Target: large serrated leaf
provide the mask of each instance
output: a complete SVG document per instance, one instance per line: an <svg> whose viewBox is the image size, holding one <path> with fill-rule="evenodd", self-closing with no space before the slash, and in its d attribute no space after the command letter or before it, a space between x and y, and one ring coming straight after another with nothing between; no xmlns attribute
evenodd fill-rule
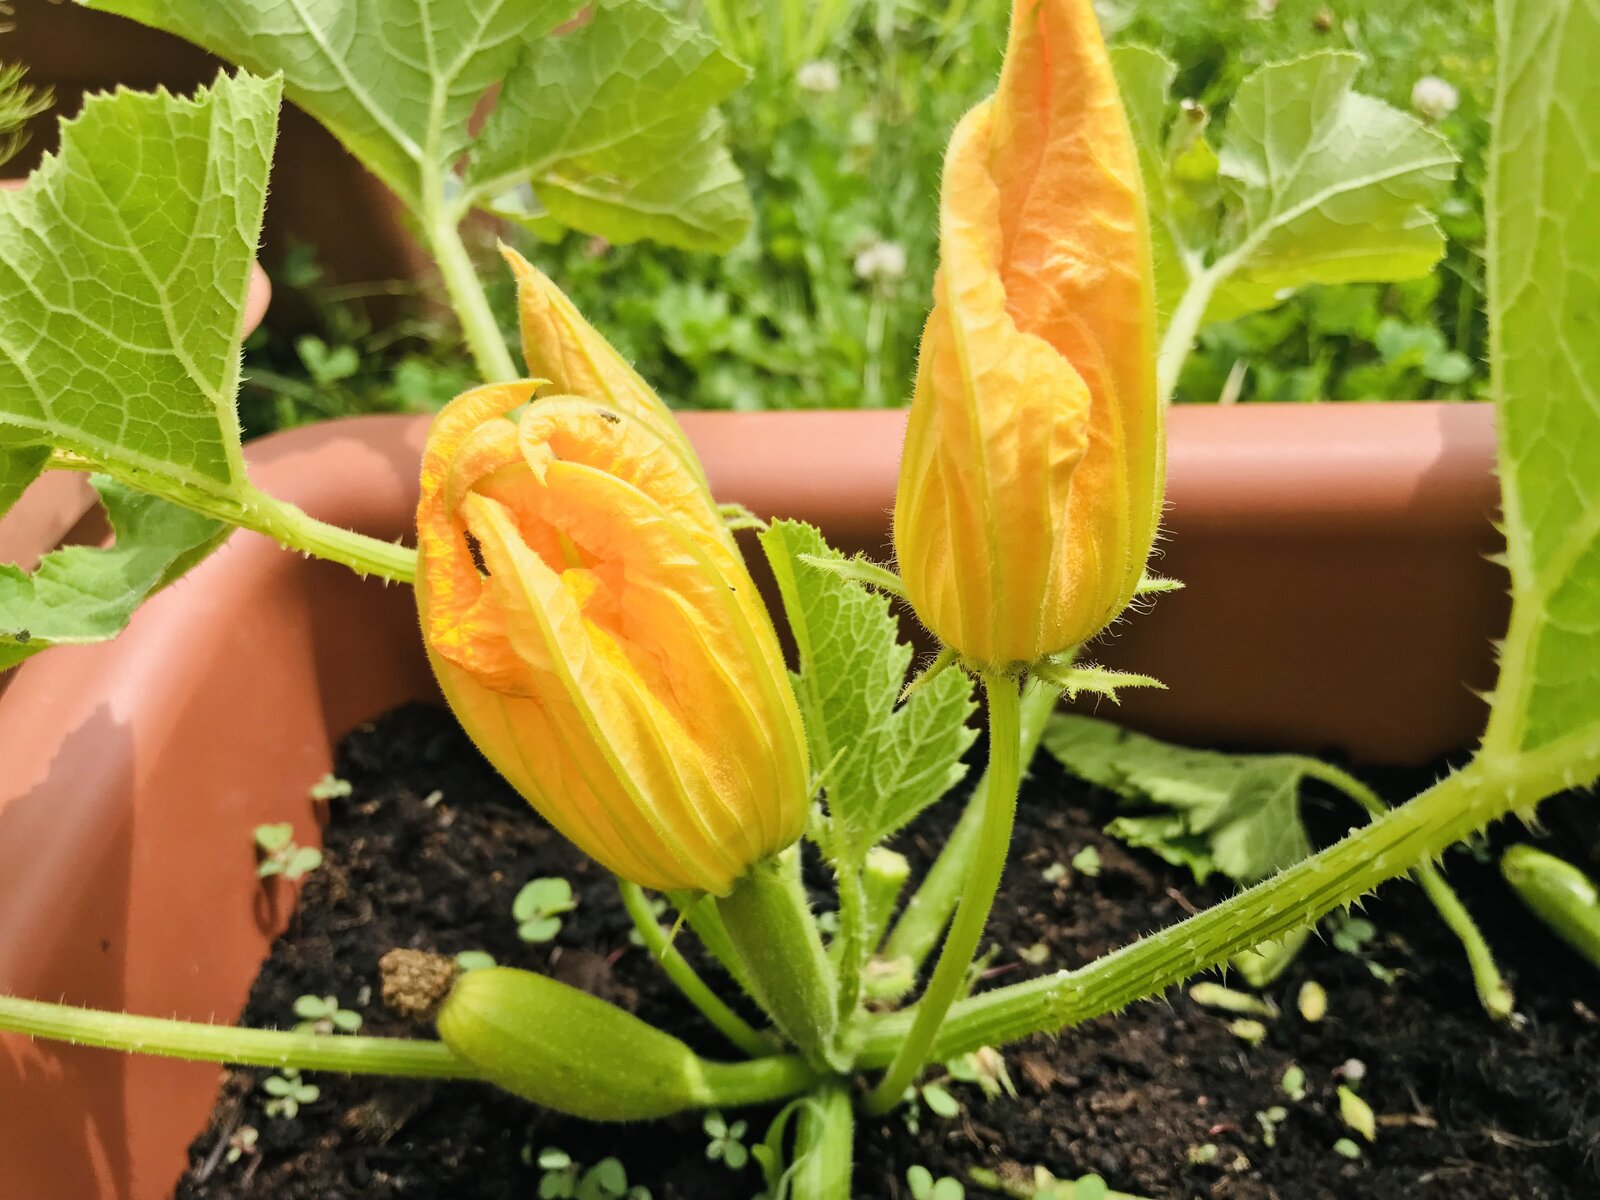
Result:
<svg viewBox="0 0 1600 1200"><path fill-rule="evenodd" d="M468 186L488 195L527 181L546 210L560 222L623 243L647 237L691 248L726 249L748 229L752 214L741 177L722 141L722 124L714 109L747 77L744 69L721 52L713 39L646 0L606 0L583 27L562 38L530 45L507 77L496 106L479 139L468 176Z"/></svg>
<svg viewBox="0 0 1600 1200"><path fill-rule="evenodd" d="M1415 118L1352 88L1361 59L1333 50L1259 68L1241 83L1214 148L1206 136L1206 113L1190 106L1175 121L1169 93L1175 66L1154 50L1129 45L1113 50L1113 61L1139 149L1151 220L1160 312L1170 319L1192 287L1202 290L1196 320L1226 320L1275 305L1295 290L1311 284L1405 280L1428 273L1443 252L1444 238L1428 209L1443 199L1458 160L1446 141Z"/></svg>
<svg viewBox="0 0 1600 1200"><path fill-rule="evenodd" d="M95 480L117 541L109 548L71 547L46 554L32 575L8 564L0 564L0 671L52 645L91 643L113 637L124 628L139 604L218 545L231 529L226 525L101 477Z"/></svg>
<svg viewBox="0 0 1600 1200"><path fill-rule="evenodd" d="M191 40L230 61L262 74L282 72L288 96L334 133L369 168L415 208L426 186L438 180L470 143L469 118L486 91L501 80L525 45L547 34L580 10L580 0L86 0L89 7L114 12Z"/></svg>
<svg viewBox="0 0 1600 1200"><path fill-rule="evenodd" d="M23 190L0 192L0 447L49 444L105 465L152 473L210 493L229 493L243 482L236 400L244 304L260 228L279 100L279 83L240 74L188 99L127 92L89 98L79 118L63 124L61 152L46 159Z"/></svg>
<svg viewBox="0 0 1600 1200"><path fill-rule="evenodd" d="M1260 880L1309 856L1312 848L1299 811L1299 792L1308 772L1308 760L1292 755L1236 755L1176 746L1088 717L1058 712L1046 728L1043 744L1069 772L1124 799L1124 812L1107 827L1107 832L1192 870L1201 883L1215 870L1243 884Z"/></svg>
<svg viewBox="0 0 1600 1200"><path fill-rule="evenodd" d="M888 600L837 573L803 561L801 557L840 560L813 526L783 520L770 526L760 537L784 598L785 611L799 650L800 666L795 682L814 762L823 772L830 817L830 851L841 860L859 864L869 848L901 828L958 782L965 771L961 759L976 734L966 723L975 708L970 681L958 670L947 670L897 706L913 651L899 640L899 629Z"/></svg>
<svg viewBox="0 0 1600 1200"><path fill-rule="evenodd" d="M1489 297L1504 513L1514 610L1484 748L1485 755L1530 752L1553 744L1600 743L1600 223L1600 128L1593 115L1600 110L1600 7L1575 0L1503 0L1499 10L1500 81L1489 191Z"/></svg>

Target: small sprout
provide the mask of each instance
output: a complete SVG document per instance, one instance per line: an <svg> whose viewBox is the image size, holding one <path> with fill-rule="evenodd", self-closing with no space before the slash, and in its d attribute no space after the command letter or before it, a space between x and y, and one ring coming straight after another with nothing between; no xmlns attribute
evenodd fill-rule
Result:
<svg viewBox="0 0 1600 1200"><path fill-rule="evenodd" d="M1335 921L1331 939L1335 948L1344 953L1360 956L1376 935L1376 928L1371 921L1364 918L1347 915Z"/></svg>
<svg viewBox="0 0 1600 1200"><path fill-rule="evenodd" d="M293 1007L295 1015L301 1019L294 1027L295 1032L329 1035L339 1032L346 1033L355 1033L362 1027L363 1019L360 1013L342 1008L336 998L332 995L320 997L307 994L297 997Z"/></svg>
<svg viewBox="0 0 1600 1200"><path fill-rule="evenodd" d="M922 1099L930 1111L942 1118L951 1119L959 1115L961 1108L960 1104L948 1090L939 1084L928 1084L921 1089Z"/></svg>
<svg viewBox="0 0 1600 1200"><path fill-rule="evenodd" d="M1239 1015L1274 1019L1278 1014L1276 1007L1264 998L1231 989L1215 983L1204 982L1194 985L1189 992L1191 1000L1204 1007L1213 1008Z"/></svg>
<svg viewBox="0 0 1600 1200"><path fill-rule="evenodd" d="M1297 1000L1299 1012L1306 1021L1313 1023L1319 1022L1325 1017L1327 1010L1327 995L1323 986L1313 980L1308 980L1300 988Z"/></svg>
<svg viewBox="0 0 1600 1200"><path fill-rule="evenodd" d="M907 1169L907 1180L912 1200L964 1200L965 1194L963 1185L958 1181L949 1177L935 1178L928 1169L920 1165L915 1165Z"/></svg>
<svg viewBox="0 0 1600 1200"><path fill-rule="evenodd" d="M1051 955L1051 950L1045 943L1039 942L1018 951L1018 956L1025 962L1034 966L1042 966L1048 961Z"/></svg>
<svg viewBox="0 0 1600 1200"><path fill-rule="evenodd" d="M1282 1077L1280 1085L1282 1091L1293 1101L1298 1102L1306 1097L1307 1091L1304 1071L1297 1065L1291 1064L1285 1071Z"/></svg>
<svg viewBox="0 0 1600 1200"><path fill-rule="evenodd" d="M1262 1131L1262 1139L1264 1146L1270 1149L1275 1147L1277 1142L1277 1128L1288 1117L1288 1110L1281 1106L1272 1106L1264 1110L1259 1111L1255 1114Z"/></svg>
<svg viewBox="0 0 1600 1200"><path fill-rule="evenodd" d="M464 972L494 967L496 963L495 958L486 951L478 950L467 950L458 953L453 959L459 969Z"/></svg>
<svg viewBox="0 0 1600 1200"><path fill-rule="evenodd" d="M558 1148L546 1147L537 1157L540 1180L537 1196L542 1200L650 1200L650 1191L642 1186L629 1187L626 1171L620 1161L613 1157L605 1158L585 1172L568 1154Z"/></svg>
<svg viewBox="0 0 1600 1200"><path fill-rule="evenodd" d="M319 1086L302 1081L299 1070L286 1067L279 1074L269 1075L261 1084L262 1090L270 1097L262 1107L269 1118L294 1119L302 1108L316 1102L320 1097Z"/></svg>
<svg viewBox="0 0 1600 1200"><path fill-rule="evenodd" d="M518 924L519 936L526 942L539 943L551 941L562 928L561 914L573 911L577 905L569 881L559 877L544 877L532 880L522 888L514 899L512 913Z"/></svg>
<svg viewBox="0 0 1600 1200"><path fill-rule="evenodd" d="M291 881L296 881L321 866L323 859L322 852L316 848L299 846L294 840L292 824L286 823L259 825L252 832L260 860L256 872L259 878L265 879L280 875Z"/></svg>
<svg viewBox="0 0 1600 1200"><path fill-rule="evenodd" d="M1002 1093L1015 1099L1017 1092L1006 1068L1003 1056L992 1047L981 1047L975 1051L946 1063L946 1068L951 1078L957 1081L978 1086L989 1100L997 1099Z"/></svg>
<svg viewBox="0 0 1600 1200"><path fill-rule="evenodd" d="M1238 1018L1228 1024L1227 1028L1230 1033L1241 1040L1252 1046L1258 1045L1267 1037L1268 1029L1263 1022L1250 1018Z"/></svg>
<svg viewBox="0 0 1600 1200"><path fill-rule="evenodd" d="M1218 1147L1213 1143L1207 1143L1189 1147L1186 1153L1187 1162L1191 1165L1210 1165L1216 1162L1220 1152Z"/></svg>
<svg viewBox="0 0 1600 1200"><path fill-rule="evenodd" d="M238 1127L229 1137L225 1157L227 1163L232 1164L237 1162L246 1155L255 1156L258 1152L259 1131L253 1126L245 1124Z"/></svg>
<svg viewBox="0 0 1600 1200"><path fill-rule="evenodd" d="M1376 1120L1372 1109L1359 1095L1346 1085L1340 1085L1337 1090L1340 1117L1345 1125L1360 1135L1369 1143L1375 1141L1376 1133Z"/></svg>
<svg viewBox="0 0 1600 1200"><path fill-rule="evenodd" d="M326 774L309 789L309 796L313 801L325 804L333 800L347 798L353 793L353 785L348 781L339 778L330 772Z"/></svg>
<svg viewBox="0 0 1600 1200"><path fill-rule="evenodd" d="M423 805L430 810L435 808L444 800L444 792L439 789L434 789L425 796L422 801Z"/></svg>
<svg viewBox="0 0 1600 1200"><path fill-rule="evenodd" d="M709 1161L722 1161L732 1171L742 1171L749 1161L749 1152L743 1142L748 1126L742 1119L729 1125L718 1111L712 1110L706 1114L703 1120L703 1129L709 1139L705 1155Z"/></svg>
<svg viewBox="0 0 1600 1200"><path fill-rule="evenodd" d="M1336 1154L1350 1160L1356 1160L1362 1157L1362 1152L1360 1146L1350 1138L1340 1138L1334 1143L1332 1148Z"/></svg>
<svg viewBox="0 0 1600 1200"><path fill-rule="evenodd" d="M1098 877L1101 870L1101 860L1097 849L1093 845L1083 847L1071 860L1071 867L1079 873L1090 878Z"/></svg>
<svg viewBox="0 0 1600 1200"><path fill-rule="evenodd" d="M1067 876L1067 867L1059 862L1054 862L1043 870L1041 874L1045 882L1052 884L1060 884Z"/></svg>

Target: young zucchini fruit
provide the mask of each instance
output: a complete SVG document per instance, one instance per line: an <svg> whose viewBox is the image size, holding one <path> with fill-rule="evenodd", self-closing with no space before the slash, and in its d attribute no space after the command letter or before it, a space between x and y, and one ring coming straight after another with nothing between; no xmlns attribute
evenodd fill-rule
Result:
<svg viewBox="0 0 1600 1200"><path fill-rule="evenodd" d="M1522 902L1554 932L1593 964L1600 968L1600 890L1587 875L1567 862L1528 845L1516 845L1507 850L1501 860L1502 874Z"/></svg>
<svg viewBox="0 0 1600 1200"><path fill-rule="evenodd" d="M649 1119L687 1110L768 1102L801 1092L817 1079L815 1074L798 1056L781 1056L730 1064L702 1060L685 1044L607 1002L536 973L502 966L467 972L458 977L435 1019L441 1039L486 1079L519 1096L558 1111L601 1122Z"/></svg>

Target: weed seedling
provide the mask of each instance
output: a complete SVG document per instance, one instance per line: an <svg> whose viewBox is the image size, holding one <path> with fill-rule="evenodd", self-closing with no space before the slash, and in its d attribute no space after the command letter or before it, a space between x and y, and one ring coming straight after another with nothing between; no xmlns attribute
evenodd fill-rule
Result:
<svg viewBox="0 0 1600 1200"><path fill-rule="evenodd" d="M959 1181L950 1177L935 1178L927 1168L920 1165L914 1165L907 1169L906 1177L912 1200L964 1200L966 1190Z"/></svg>
<svg viewBox="0 0 1600 1200"><path fill-rule="evenodd" d="M294 1119L302 1107L315 1103L320 1097L320 1088L316 1085L303 1081L298 1070L287 1068L277 1074L268 1076L261 1084L261 1089L270 1097L263 1106L267 1116L274 1119Z"/></svg>
<svg viewBox="0 0 1600 1200"><path fill-rule="evenodd" d="M561 915L573 911L577 905L570 883L561 877L544 877L532 880L519 891L513 903L512 915L518 923L518 934L525 942L540 943L551 941L562 928Z"/></svg>
<svg viewBox="0 0 1600 1200"><path fill-rule="evenodd" d="M295 1031L329 1035L336 1033L356 1033L361 1028L363 1021L362 1015L355 1011L342 1008L335 996L318 996L307 994L297 998L293 1006L295 1015L301 1019L294 1027Z"/></svg>
<svg viewBox="0 0 1600 1200"><path fill-rule="evenodd" d="M732 1171L743 1171L749 1160L749 1152L743 1141L748 1129L747 1121L741 1120L729 1124L719 1111L713 1110L706 1114L703 1120L703 1129L709 1139L706 1149L706 1158L711 1161L721 1161Z"/></svg>
<svg viewBox="0 0 1600 1200"><path fill-rule="evenodd" d="M259 858L256 872L259 878L265 879L280 875L291 881L297 881L322 865L323 853L315 847L303 847L295 843L292 824L286 823L257 825L253 834Z"/></svg>

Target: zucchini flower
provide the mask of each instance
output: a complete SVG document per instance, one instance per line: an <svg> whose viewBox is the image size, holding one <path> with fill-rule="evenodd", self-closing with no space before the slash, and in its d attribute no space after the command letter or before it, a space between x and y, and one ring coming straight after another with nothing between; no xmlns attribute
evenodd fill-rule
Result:
<svg viewBox="0 0 1600 1200"><path fill-rule="evenodd" d="M554 395L528 404L538 382L481 387L454 400L436 418L425 450L419 511L418 601L428 653L447 700L487 758L558 830L614 873L646 887L724 894L755 864L796 841L807 817L809 772L802 726L777 639L764 606L703 485L653 423L614 401Z"/></svg>
<svg viewBox="0 0 1600 1200"><path fill-rule="evenodd" d="M1162 414L1156 391L1152 274L1148 230L1134 145L1090 0L1016 0L999 90L960 121L948 149L941 195L941 257L932 312L925 328L897 495L894 534L900 573L921 621L974 667L1001 671L1029 665L1085 641L1103 629L1131 600L1155 536L1164 485Z"/></svg>

